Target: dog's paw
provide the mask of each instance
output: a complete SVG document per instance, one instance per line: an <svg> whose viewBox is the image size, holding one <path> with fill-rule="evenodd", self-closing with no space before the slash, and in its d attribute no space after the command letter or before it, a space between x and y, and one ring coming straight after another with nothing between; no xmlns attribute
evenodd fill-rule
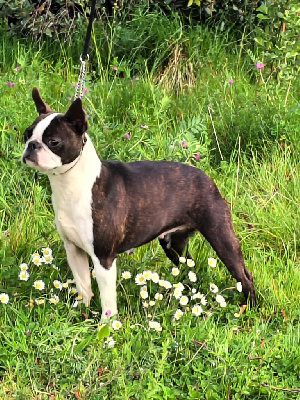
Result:
<svg viewBox="0 0 300 400"><path fill-rule="evenodd" d="M77 292L82 296L83 303L86 305L84 306L89 306L90 304L91 299L94 295L92 291L91 290L81 291L83 290Z"/></svg>

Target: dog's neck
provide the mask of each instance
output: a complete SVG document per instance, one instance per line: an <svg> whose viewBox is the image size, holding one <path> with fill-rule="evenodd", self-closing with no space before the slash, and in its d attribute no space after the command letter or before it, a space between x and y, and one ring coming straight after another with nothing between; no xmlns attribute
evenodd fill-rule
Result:
<svg viewBox="0 0 300 400"><path fill-rule="evenodd" d="M74 194L80 194L83 189L84 191L88 184L87 179L95 179L100 174L101 166L101 162L89 137L86 134L86 141L78 157L73 162L61 166L53 170L47 172L53 193L58 194L63 196L71 193Z"/></svg>

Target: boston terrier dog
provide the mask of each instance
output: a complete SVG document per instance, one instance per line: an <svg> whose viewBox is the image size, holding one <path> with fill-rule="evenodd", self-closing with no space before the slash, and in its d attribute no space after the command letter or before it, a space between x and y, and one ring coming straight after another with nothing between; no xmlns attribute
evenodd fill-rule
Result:
<svg viewBox="0 0 300 400"><path fill-rule="evenodd" d="M37 88L34 88L32 94L39 116L24 133L26 145L22 156L23 162L48 175L52 190L52 199L57 229L64 243L68 262L73 274L79 294L83 296L84 303L88 305L92 296L89 262L89 256L94 266L99 287L103 318L109 310L112 315L117 313L116 284L116 259L119 254L127 251L158 238L161 245L168 258L177 266L192 233L197 230L206 238L235 279L241 283L244 296L254 305L256 301L253 279L245 265L239 242L235 234L229 209L215 184L202 170L182 163L162 161L139 161L126 163L117 161L100 161L95 149L87 133L87 123L81 100L76 98L65 114L54 112L42 99Z"/></svg>

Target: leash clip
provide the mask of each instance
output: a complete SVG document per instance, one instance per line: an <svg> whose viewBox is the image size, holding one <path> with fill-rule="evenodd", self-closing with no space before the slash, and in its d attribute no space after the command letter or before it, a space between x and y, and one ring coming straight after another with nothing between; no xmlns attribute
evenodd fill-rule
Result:
<svg viewBox="0 0 300 400"><path fill-rule="evenodd" d="M89 61L89 54L84 54L86 55L81 54L80 56L80 60L81 64L83 61ZM85 60L83 58L83 57L87 59Z"/></svg>

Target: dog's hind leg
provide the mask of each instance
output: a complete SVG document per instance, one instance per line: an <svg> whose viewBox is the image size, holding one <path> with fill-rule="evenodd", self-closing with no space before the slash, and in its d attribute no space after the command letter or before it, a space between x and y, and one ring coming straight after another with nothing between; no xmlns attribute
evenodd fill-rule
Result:
<svg viewBox="0 0 300 400"><path fill-rule="evenodd" d="M183 255L184 250L188 243L189 238L194 231L195 230L184 230L182 231L177 231L167 234L166 234L164 238L160 238L159 241L166 255L175 265L179 266L179 257ZM187 258L192 258L188 252L186 255Z"/></svg>
<svg viewBox="0 0 300 400"><path fill-rule="evenodd" d="M253 277L246 267L242 253L240 244L235 234L232 223L231 215L227 205L222 197L220 196L213 202L209 204L211 205L205 209L205 214L198 218L197 224L197 228L209 242L216 252L219 257L226 266L233 277L242 284L242 289L246 299L249 299L251 305L256 305L256 300L255 291L253 283Z"/></svg>

